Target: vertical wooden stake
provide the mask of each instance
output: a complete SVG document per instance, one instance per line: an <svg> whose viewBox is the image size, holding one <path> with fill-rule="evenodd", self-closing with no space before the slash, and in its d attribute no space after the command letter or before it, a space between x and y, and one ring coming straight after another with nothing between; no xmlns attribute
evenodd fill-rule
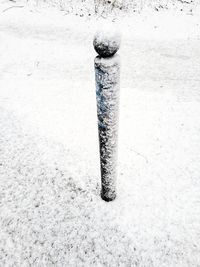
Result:
<svg viewBox="0 0 200 267"><path fill-rule="evenodd" d="M120 75L120 63L118 54L113 56L104 58L100 56L96 57L94 62L95 68L96 89L97 109L98 122L99 140L100 155L101 177L101 181L102 185L101 190L101 196L103 200L108 201L113 201L116 197L116 190L117 168L117 154L118 132L118 121L119 99L119 93L120 85L119 87Z"/></svg>

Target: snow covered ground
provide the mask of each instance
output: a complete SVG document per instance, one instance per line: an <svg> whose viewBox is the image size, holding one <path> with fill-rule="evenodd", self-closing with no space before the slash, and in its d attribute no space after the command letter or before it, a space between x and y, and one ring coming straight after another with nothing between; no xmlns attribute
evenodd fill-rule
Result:
<svg viewBox="0 0 200 267"><path fill-rule="evenodd" d="M119 145L118 196L115 201L107 203L99 198L100 184L96 106L93 63L95 55L92 45L93 33L98 24L96 20L63 15L53 10L22 8L14 8L6 10L2 4L0 20L0 220L0 266L116 266L175 267L200 266L200 87L200 34L199 17L174 13L144 13L118 22L123 33L122 46L119 52L121 61L120 140Z"/></svg>

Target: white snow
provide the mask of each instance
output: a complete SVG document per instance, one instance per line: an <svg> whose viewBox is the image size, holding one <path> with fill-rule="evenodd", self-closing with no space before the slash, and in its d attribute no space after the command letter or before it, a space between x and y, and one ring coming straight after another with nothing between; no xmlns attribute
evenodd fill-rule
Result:
<svg viewBox="0 0 200 267"><path fill-rule="evenodd" d="M6 5L2 3L0 21L0 191L0 266L152 266L195 267L200 266L200 115L200 31L198 14L188 15L172 12L153 13L147 12L127 18L121 18L118 22L123 35L121 48L118 53L122 61L121 72L120 125L118 183L118 195L116 200L110 203L103 202L99 196L100 184L99 159L94 72L94 61L95 53L92 42L98 23L93 17L90 20L69 15L65 16L52 9L38 9L31 12L29 8L13 8L3 12Z"/></svg>

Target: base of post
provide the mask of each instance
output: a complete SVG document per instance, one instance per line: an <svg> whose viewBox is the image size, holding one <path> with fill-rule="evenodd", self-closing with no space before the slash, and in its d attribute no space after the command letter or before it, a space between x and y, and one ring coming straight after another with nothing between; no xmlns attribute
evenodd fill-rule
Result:
<svg viewBox="0 0 200 267"><path fill-rule="evenodd" d="M107 197L105 193L104 195L102 191L101 193L101 197L104 201L109 202L115 200L116 196L116 193L112 193L112 195L108 196Z"/></svg>

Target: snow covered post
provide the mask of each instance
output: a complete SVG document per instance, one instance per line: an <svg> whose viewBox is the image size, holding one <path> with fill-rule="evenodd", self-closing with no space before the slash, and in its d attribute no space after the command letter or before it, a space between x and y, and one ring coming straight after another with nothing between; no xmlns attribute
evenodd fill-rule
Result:
<svg viewBox="0 0 200 267"><path fill-rule="evenodd" d="M106 25L106 29L96 33L93 43L95 50L99 55L94 59L95 72L96 88L97 110L98 122L99 140L101 175L101 181L102 185L101 190L101 196L104 201L111 201L116 198L117 158L118 121L119 97L120 63L119 56L115 54L119 48L120 44L120 36L116 30L110 29Z"/></svg>

